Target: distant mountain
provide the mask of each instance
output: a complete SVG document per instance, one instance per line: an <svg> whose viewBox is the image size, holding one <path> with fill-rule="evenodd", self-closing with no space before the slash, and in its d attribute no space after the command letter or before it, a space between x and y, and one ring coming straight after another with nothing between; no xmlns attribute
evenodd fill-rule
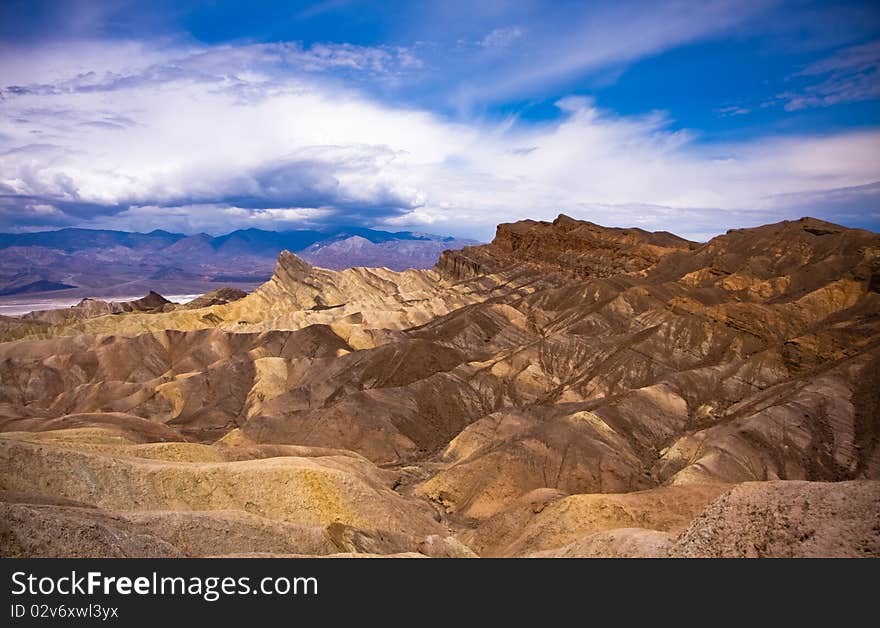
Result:
<svg viewBox="0 0 880 628"><path fill-rule="evenodd" d="M99 296L129 296L155 290L167 294L208 292L222 282L249 289L269 278L278 254L283 250L295 252L316 265L336 269L358 266L384 266L394 270L432 267L445 249L459 249L477 242L414 232L388 232L359 227L345 227L330 231L302 230L276 232L252 228L215 236L203 233L188 235L159 230L147 233L71 228L52 231L12 234L0 233L0 297L51 291L59 297Z"/></svg>
<svg viewBox="0 0 880 628"><path fill-rule="evenodd" d="M462 241L442 239L390 239L377 242L361 235L352 235L333 240L324 240L313 244L298 253L302 258L317 266L338 270L353 266L386 267L395 270L404 270L408 268L428 268L434 265L444 250L463 248Z"/></svg>
<svg viewBox="0 0 880 628"><path fill-rule="evenodd" d="M253 228L234 231L224 235L213 236L203 233L188 236L183 234L157 230L146 233L134 233L121 231L68 228L58 230L16 234L0 233L0 250L12 247L40 247L70 253L95 249L105 249L120 247L138 251L162 252L167 255L217 252L227 255L251 255L275 259L281 250L299 252L316 243L329 243L354 237L358 237L377 244L401 241L426 242L445 242L455 249L455 243L474 244L476 241L411 232L389 232L359 227L344 227L328 232L310 230L272 231Z"/></svg>
<svg viewBox="0 0 880 628"><path fill-rule="evenodd" d="M146 234L119 231L67 228L62 230L16 234L0 233L0 248L36 246L63 251L69 253L82 250L98 248L107 248L119 246L127 248L159 250L168 246L179 240L186 238L185 235L156 230Z"/></svg>
<svg viewBox="0 0 880 628"><path fill-rule="evenodd" d="M56 291L76 287L66 284L43 280L40 280L13 288L0 290L0 296Z"/></svg>

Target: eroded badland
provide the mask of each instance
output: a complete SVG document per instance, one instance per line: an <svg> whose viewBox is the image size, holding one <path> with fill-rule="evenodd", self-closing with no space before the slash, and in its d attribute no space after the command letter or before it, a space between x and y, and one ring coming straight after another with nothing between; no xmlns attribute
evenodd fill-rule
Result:
<svg viewBox="0 0 880 628"><path fill-rule="evenodd" d="M203 301L206 307L132 308L114 312L91 304L59 313L0 320L0 552L6 556L179 556L393 554L439 556L879 556L880 536L880 235L809 219L729 232L704 244L635 229L611 229L561 216L552 223L527 221L500 226L492 244L444 252L434 270L322 269L282 252L271 280L249 295Z"/></svg>

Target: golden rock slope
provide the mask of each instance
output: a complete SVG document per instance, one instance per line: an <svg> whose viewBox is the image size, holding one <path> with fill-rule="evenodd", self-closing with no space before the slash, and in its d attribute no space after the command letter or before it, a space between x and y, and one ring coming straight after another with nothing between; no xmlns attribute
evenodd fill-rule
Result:
<svg viewBox="0 0 880 628"><path fill-rule="evenodd" d="M245 298L200 308L77 317L43 316L38 327L15 322L0 327L8 342L0 343L0 485L3 497L0 547L5 555L248 555L415 554L435 556L590 556L879 555L880 543L880 235L808 219L728 232L703 245L636 229L609 229L561 216L555 221L501 225L492 244L444 253L432 271L315 268L285 251L270 281Z"/></svg>

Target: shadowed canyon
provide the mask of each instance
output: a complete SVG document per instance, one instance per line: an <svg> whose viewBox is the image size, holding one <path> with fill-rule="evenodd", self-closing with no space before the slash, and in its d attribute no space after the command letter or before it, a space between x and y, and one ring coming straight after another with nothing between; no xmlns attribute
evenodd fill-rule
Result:
<svg viewBox="0 0 880 628"><path fill-rule="evenodd" d="M186 305L170 304L155 293L130 304L87 302L73 308L0 319L0 553L4 556L286 556L599 557L880 556L880 235L808 218L729 232L701 244L668 233L603 227L561 215L554 221L501 224L492 243L445 251L431 270L325 269L282 251L270 280L249 294L223 290Z"/></svg>

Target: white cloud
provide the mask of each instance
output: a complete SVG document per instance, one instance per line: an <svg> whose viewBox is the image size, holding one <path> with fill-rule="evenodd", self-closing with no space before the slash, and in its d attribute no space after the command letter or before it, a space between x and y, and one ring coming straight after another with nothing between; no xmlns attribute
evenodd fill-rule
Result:
<svg viewBox="0 0 880 628"><path fill-rule="evenodd" d="M498 28L494 29L490 32L480 41L480 45L485 48L495 49L504 48L508 46L523 35L523 30L518 27L508 27L506 28Z"/></svg>
<svg viewBox="0 0 880 628"><path fill-rule="evenodd" d="M736 144L703 145L691 133L672 130L662 112L640 117L618 117L599 110L591 100L572 96L557 103L565 115L556 122L530 125L510 119L498 124L453 122L424 110L391 106L303 71L279 73L275 49L227 47L190 51L186 73L140 72L150 80L119 80L100 88L21 91L0 101L0 222L14 227L82 221L97 214L90 224L147 230L157 227L218 232L244 226L286 228L328 221L416 227L430 225L433 232L489 237L496 223L523 218L553 218L559 211L607 224L639 224L698 237L735 226L791 217L824 209L815 199L833 200L829 207L875 202L878 197L880 132L864 131L815 136L768 138ZM122 76L140 60L141 49L114 44L113 52L130 51L102 69L103 75ZM33 75L32 84L62 86L70 77L53 77L50 63ZM370 69L370 55L357 62ZM162 55L146 51L151 60Z"/></svg>

